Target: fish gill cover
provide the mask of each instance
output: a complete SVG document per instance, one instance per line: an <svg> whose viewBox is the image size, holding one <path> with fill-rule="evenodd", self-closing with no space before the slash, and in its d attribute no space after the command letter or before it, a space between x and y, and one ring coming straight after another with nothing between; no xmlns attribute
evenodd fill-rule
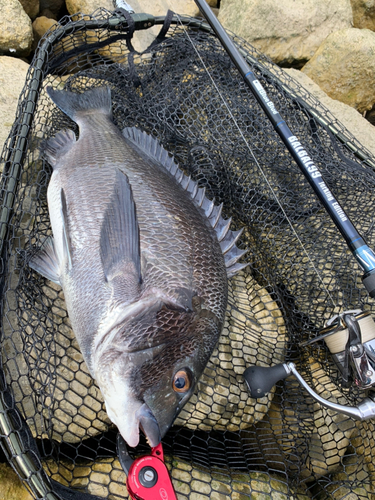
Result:
<svg viewBox="0 0 375 500"><path fill-rule="evenodd" d="M49 100L46 87L81 93L94 87L110 86L114 122L119 129L134 126L152 135L170 152L186 174L205 188L208 197L223 205L223 216L232 217L234 230L244 229L239 246L248 249L248 267L229 280L228 304L223 331L195 392L162 442L178 498L185 499L371 498L375 488L374 421L358 422L318 406L292 377L278 383L269 394L258 400L251 399L242 376L248 365L272 366L285 360L292 361L317 393L331 401L352 405L363 399L363 393L354 386L345 390L340 384L340 375L323 341L303 348L300 344L316 337L327 319L341 311L359 308L374 312L374 307L361 283L361 271L344 242L215 36L198 21L185 19L184 27L177 18L152 47L141 54L132 51L130 27L107 11L98 11L94 17L67 19L37 51L20 99L16 120L3 151L1 242L2 295L1 340L3 373L0 378L0 424L3 449L20 476L38 498L75 498L64 486L83 494L115 500L128 498L123 471L116 456L116 429L106 415L103 398L84 362L69 321L61 288L32 270L27 263L51 231L46 195L52 169L42 154L43 142L67 127L78 134L78 127ZM374 246L375 159L309 94L245 41L234 38L269 96L322 173L328 185L370 246ZM150 450L142 439L134 455Z"/></svg>

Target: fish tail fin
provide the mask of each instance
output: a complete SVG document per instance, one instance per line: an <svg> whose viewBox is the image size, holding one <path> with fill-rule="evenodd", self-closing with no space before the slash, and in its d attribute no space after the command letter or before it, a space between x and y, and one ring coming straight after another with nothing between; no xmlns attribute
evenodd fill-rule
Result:
<svg viewBox="0 0 375 500"><path fill-rule="evenodd" d="M105 87L97 87L80 94L71 92L64 90L56 90L51 87L47 87L47 92L49 96L59 109L65 113L71 119L76 122L80 114L94 110L112 117L111 96L110 88L107 86Z"/></svg>

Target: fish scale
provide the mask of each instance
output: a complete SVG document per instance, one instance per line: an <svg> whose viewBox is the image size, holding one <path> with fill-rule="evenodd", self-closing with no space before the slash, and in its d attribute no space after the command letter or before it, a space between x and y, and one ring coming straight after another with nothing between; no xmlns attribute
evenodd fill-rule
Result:
<svg viewBox="0 0 375 500"><path fill-rule="evenodd" d="M69 130L62 131L46 143L46 156L54 168L47 194L53 237L30 262L30 266L62 286L71 323L89 370L98 383L104 398L108 415L130 446L135 446L139 439L139 429L143 430L150 444L156 446L190 397L216 343L223 325L227 301L227 278L246 265L237 263L243 252L234 245L241 232L234 233L229 230L229 222L221 218L221 208L205 197L204 190L184 174L156 140L135 128L120 132L111 120L111 101L109 88L96 88L82 94L47 89L56 105L79 125L79 139Z"/></svg>

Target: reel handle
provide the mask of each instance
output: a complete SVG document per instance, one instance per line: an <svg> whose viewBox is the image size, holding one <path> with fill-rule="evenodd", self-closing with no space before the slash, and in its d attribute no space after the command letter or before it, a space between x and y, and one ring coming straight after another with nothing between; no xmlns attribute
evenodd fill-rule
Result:
<svg viewBox="0 0 375 500"><path fill-rule="evenodd" d="M287 364L279 364L271 367L251 366L246 369L243 375L249 390L251 397L256 398L260 398L266 395L278 381L286 378L292 373Z"/></svg>
<svg viewBox="0 0 375 500"><path fill-rule="evenodd" d="M323 398L319 395L310 387L297 370L293 362L276 365L272 367L264 367L252 366L246 369L244 373L244 377L252 398L259 398L264 396L272 387L278 381L284 379L293 374L304 389L319 403L323 406L329 409L346 415L354 419L362 421L375 418L375 392L370 392L369 396L354 407L341 405L330 401Z"/></svg>

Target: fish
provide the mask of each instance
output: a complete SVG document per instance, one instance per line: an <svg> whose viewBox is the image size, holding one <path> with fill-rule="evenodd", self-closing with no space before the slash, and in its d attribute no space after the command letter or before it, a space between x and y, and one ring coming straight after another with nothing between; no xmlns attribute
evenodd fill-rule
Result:
<svg viewBox="0 0 375 500"><path fill-rule="evenodd" d="M236 244L243 230L230 231L231 218L226 220L221 216L222 208L206 197L205 190L183 172L174 159L155 138L134 126L121 131L113 121L111 91L109 87L96 87L79 93L47 87L47 93L54 104L78 125L78 139L73 129L63 129L43 144L43 155L53 168L47 191L47 200L52 232L30 258L29 267L62 287L71 324L89 371L101 390L108 416L130 447L137 446L141 430L152 448L160 442L191 395L209 359L222 329L227 302L228 279L247 265L239 261L246 251L238 248Z"/></svg>

